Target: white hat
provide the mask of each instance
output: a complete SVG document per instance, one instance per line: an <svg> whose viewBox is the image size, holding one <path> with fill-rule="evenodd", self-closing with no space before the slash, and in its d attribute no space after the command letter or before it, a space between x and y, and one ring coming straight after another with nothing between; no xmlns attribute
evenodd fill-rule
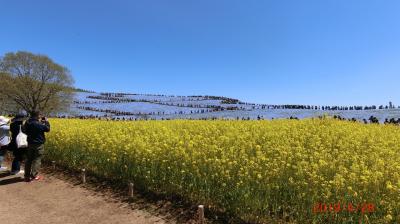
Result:
<svg viewBox="0 0 400 224"><path fill-rule="evenodd" d="M0 124L6 124L11 120L3 116L0 116Z"/></svg>

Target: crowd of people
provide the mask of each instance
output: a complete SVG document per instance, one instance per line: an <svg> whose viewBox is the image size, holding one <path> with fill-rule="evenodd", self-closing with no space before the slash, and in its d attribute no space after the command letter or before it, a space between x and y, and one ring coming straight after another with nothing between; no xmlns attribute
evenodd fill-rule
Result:
<svg viewBox="0 0 400 224"><path fill-rule="evenodd" d="M391 124L400 125L400 118L397 119L397 120L393 118L390 119L386 118L384 122L384 124Z"/></svg>
<svg viewBox="0 0 400 224"><path fill-rule="evenodd" d="M168 120L181 119L183 118L174 118L162 117L158 118L147 116L126 117L110 116L88 115L72 116L68 116L62 115L64 116L56 116L56 118L67 119L91 119L113 121L129 121L152 120ZM238 116L234 118L230 117L219 117L215 116L195 118L189 117L183 119L189 120L268 120L263 115L259 115L256 117L249 117L251 116L243 117L245 116L240 117ZM381 124L378 118L374 116L370 116L368 119L364 119L360 120L355 118L346 118L339 115L335 115L331 118L335 119L345 121L361 122L365 124ZM400 118L397 119L393 118L386 118L382 124L388 125L389 124L400 125ZM291 116L286 118L271 118L272 120L277 119L282 119L299 120L299 118L295 116ZM325 116L320 116L317 118L323 119Z"/></svg>
<svg viewBox="0 0 400 224"><path fill-rule="evenodd" d="M246 109L242 107L232 106L227 107L219 105L204 104L184 103L178 103L170 101L153 100L139 99L133 99L116 97L107 95L108 96L101 95L99 96L87 96L88 99L95 99L100 100L95 102L91 101L77 101L79 100L74 101L74 104L94 104L99 103L103 104L118 103L128 103L137 102L157 104L166 106L181 107L196 108L211 109L210 112L216 111L233 110L239 110L239 109L243 110ZM228 101L225 100L222 104L228 104ZM233 102L233 100L231 104L235 104Z"/></svg>
<svg viewBox="0 0 400 224"><path fill-rule="evenodd" d="M361 121L365 124L380 124L380 122L378 118L374 116L370 116L368 119L364 119ZM383 124L387 125L390 124L396 125L400 125L400 118L397 119L393 118L386 118ZM355 118L353 118L347 119L338 115L334 115L333 118L335 119L342 120L355 121L353 122L359 121Z"/></svg>
<svg viewBox="0 0 400 224"><path fill-rule="evenodd" d="M170 113L163 111L156 111L145 113L147 112L138 112L134 113L134 112L121 111L113 109L103 109L94 107L86 106L76 106L77 109L88 111L105 113L110 114L112 114L116 116L141 116L145 115L149 116L154 115L152 116L159 115L174 115L195 114L200 114L229 110L236 110L233 108L224 108L220 107L211 109L202 109L183 111L184 110L169 112Z"/></svg>
<svg viewBox="0 0 400 224"><path fill-rule="evenodd" d="M377 105L365 106L328 106L306 105L279 105L259 104L255 104L239 102L238 104L242 104L248 106L249 106L254 110L258 109L265 110L272 109L293 110L311 110L332 111L352 111L373 110L381 110L396 109L396 108L390 101L389 105L383 106L385 105L375 106ZM400 109L400 106L398 106L397 109Z"/></svg>
<svg viewBox="0 0 400 224"><path fill-rule="evenodd" d="M38 173L41 166L41 160L44 153L44 145L46 140L45 133L50 131L50 124L47 118L41 115L39 111L35 111L30 113L29 119L25 114L18 114L11 120L3 116L0 116L0 172L8 172L12 175L24 174L24 180L27 182L36 181L44 178ZM3 166L5 156L8 152L12 152L13 158L11 166L11 170ZM27 147L21 147L18 143L18 136L23 132L27 137ZM24 170L21 172L21 163L25 163Z"/></svg>

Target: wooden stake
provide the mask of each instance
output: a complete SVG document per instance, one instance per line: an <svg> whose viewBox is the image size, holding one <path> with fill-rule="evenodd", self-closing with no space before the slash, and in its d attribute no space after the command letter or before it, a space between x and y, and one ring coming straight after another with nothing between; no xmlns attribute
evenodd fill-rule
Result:
<svg viewBox="0 0 400 224"><path fill-rule="evenodd" d="M133 198L134 192L133 193L134 189L134 184L133 183L129 183L128 188L129 186L129 190L128 194L129 198Z"/></svg>
<svg viewBox="0 0 400 224"><path fill-rule="evenodd" d="M82 169L82 183L85 184L86 182L86 170L84 169Z"/></svg>
<svg viewBox="0 0 400 224"><path fill-rule="evenodd" d="M198 208L198 224L205 224L204 208L204 206L203 205L199 205Z"/></svg>
<svg viewBox="0 0 400 224"><path fill-rule="evenodd" d="M52 161L52 167L54 171L56 167L56 162L54 161Z"/></svg>

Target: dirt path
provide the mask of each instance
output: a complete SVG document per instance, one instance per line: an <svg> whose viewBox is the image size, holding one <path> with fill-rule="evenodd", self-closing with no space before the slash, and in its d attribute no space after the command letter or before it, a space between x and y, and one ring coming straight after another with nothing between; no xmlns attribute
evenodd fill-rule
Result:
<svg viewBox="0 0 400 224"><path fill-rule="evenodd" d="M29 183L23 182L22 176L8 176L0 172L0 223L15 224L109 224L129 224L172 223L177 223L159 215L152 214L144 209L132 209L128 203L113 201L106 197L95 193L91 190L85 188L81 186L73 184L56 176L49 175L45 175L45 179L40 182L33 182Z"/></svg>

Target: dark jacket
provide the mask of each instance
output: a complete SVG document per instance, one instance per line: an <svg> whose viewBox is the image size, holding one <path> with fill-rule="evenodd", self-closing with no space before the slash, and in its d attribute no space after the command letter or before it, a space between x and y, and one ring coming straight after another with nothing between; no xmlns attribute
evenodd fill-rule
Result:
<svg viewBox="0 0 400 224"><path fill-rule="evenodd" d="M11 140L10 144L9 145L9 150L12 150L17 149L16 139L18 134L19 134L20 128L20 124L21 126L22 132L25 133L25 128L23 124L23 121L15 121L10 124Z"/></svg>
<svg viewBox="0 0 400 224"><path fill-rule="evenodd" d="M27 134L28 138L28 144L44 144L46 140L45 137L45 132L49 132L50 130L50 125L48 121L41 122L37 119L30 118L25 124L25 133Z"/></svg>

